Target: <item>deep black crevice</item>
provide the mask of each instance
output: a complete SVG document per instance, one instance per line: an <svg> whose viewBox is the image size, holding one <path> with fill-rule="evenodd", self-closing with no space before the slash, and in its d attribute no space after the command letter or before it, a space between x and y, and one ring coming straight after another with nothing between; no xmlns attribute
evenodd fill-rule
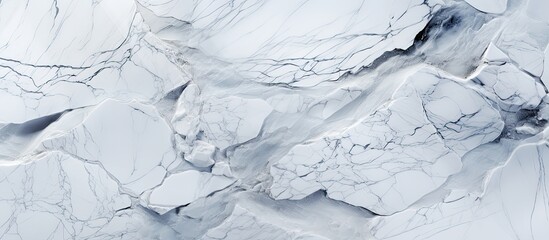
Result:
<svg viewBox="0 0 549 240"><path fill-rule="evenodd" d="M439 38L442 34L455 28L459 27L462 22L462 17L457 14L459 13L452 8L443 8L434 14L433 18L429 21L424 29L418 33L414 39L414 43L412 49L414 49L422 45L429 40L435 40Z"/></svg>
<svg viewBox="0 0 549 240"><path fill-rule="evenodd" d="M165 95L164 99L169 100L177 101L180 96L188 85L188 83L185 84L180 86L179 86L169 92Z"/></svg>
<svg viewBox="0 0 549 240"><path fill-rule="evenodd" d="M539 110L540 109L521 109L516 113L517 119L517 120L521 121L531 119L535 119L538 114Z"/></svg>
<svg viewBox="0 0 549 240"><path fill-rule="evenodd" d="M19 124L19 129L18 134L21 135L26 135L31 134L42 131L43 130L51 124L55 122L60 118L63 113L62 111L61 113L57 113L52 115L46 116L28 121L20 125Z"/></svg>
<svg viewBox="0 0 549 240"><path fill-rule="evenodd" d="M414 56L418 50L428 42L435 41L440 38L445 34L453 30L457 30L463 23L463 17L458 8L450 7L441 9L434 13L432 18L426 25L415 37L412 45L406 49L396 49L384 53L363 69L375 69L384 63L397 56ZM345 77L350 74L347 74L342 77Z"/></svg>
<svg viewBox="0 0 549 240"><path fill-rule="evenodd" d="M68 110L64 112L61 112L46 116L30 120L26 122L18 124L13 123L8 125L1 130L0 135L2 131L3 132L16 135L22 136L31 135L39 132L43 130L53 123L57 121L65 112L68 112L72 110Z"/></svg>

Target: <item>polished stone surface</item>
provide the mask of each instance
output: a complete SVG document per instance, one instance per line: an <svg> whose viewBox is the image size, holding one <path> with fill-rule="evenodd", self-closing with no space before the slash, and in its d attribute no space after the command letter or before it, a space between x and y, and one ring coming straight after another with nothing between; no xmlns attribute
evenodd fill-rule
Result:
<svg viewBox="0 0 549 240"><path fill-rule="evenodd" d="M549 239L549 142L549 2L545 0L202 0L0 0L0 239L201 239L218 240L323 239L429 240Z"/></svg>

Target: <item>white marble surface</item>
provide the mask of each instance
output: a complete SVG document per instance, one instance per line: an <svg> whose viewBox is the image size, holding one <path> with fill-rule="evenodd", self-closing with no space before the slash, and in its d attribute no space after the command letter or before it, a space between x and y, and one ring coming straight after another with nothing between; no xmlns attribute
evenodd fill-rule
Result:
<svg viewBox="0 0 549 240"><path fill-rule="evenodd" d="M412 239L453 240L518 239L549 240L549 174L545 164L549 164L549 4L544 0L317 0L0 0L0 239L170 239L247 240L286 239L305 240L350 239L405 240Z"/></svg>
<svg viewBox="0 0 549 240"><path fill-rule="evenodd" d="M177 155L173 145L173 133L165 121L153 107L134 102L121 102L113 100L107 100L91 110L82 123L63 133L58 132L53 136L46 137L41 144L43 149L38 151L59 150L83 160L101 165L119 183L121 188L127 193L137 197L145 191L159 185L170 171L180 164L181 159ZM69 115L73 112L65 114Z"/></svg>
<svg viewBox="0 0 549 240"><path fill-rule="evenodd" d="M494 140L502 130L504 124L499 118L499 114L477 92L462 87L454 81L440 77L441 73L423 70L411 76L394 94L392 102L336 135L329 135L295 147L270 169L274 179L270 194L277 199L299 199L319 190L327 190L328 197L366 208L378 214L387 215L403 210L426 194L438 188L446 180L449 175L457 173L461 167L460 156L481 144Z"/></svg>

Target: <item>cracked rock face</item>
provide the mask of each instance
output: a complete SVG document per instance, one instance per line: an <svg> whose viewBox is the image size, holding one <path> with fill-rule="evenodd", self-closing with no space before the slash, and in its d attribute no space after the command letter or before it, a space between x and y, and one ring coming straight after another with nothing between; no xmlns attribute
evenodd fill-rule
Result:
<svg viewBox="0 0 549 240"><path fill-rule="evenodd" d="M168 171L179 165L179 161L174 150L172 138L172 132L170 128L154 108L134 102L125 103L112 100L107 100L91 111L81 124L66 132L56 134L57 136L45 139L42 143L44 151L55 150L63 151L84 161L99 164L113 177L128 194L138 196L145 191L160 184L166 176Z"/></svg>
<svg viewBox="0 0 549 240"><path fill-rule="evenodd" d="M549 167L549 73L549 5L543 0L350 0L346 1L264 0L0 0L0 239L174 239L243 240L284 239L307 240L348 239L404 240L413 239L521 239L549 240Z"/></svg>
<svg viewBox="0 0 549 240"><path fill-rule="evenodd" d="M283 158L272 166L271 173L274 179L270 194L279 199L298 199L320 190L327 190L328 197L366 208L376 213L386 215L400 211L443 184L449 175L457 173L461 166L460 157L471 149L495 139L503 129L503 122L499 119L497 111L493 108L475 91L463 87L451 80L443 78L437 73L424 70L410 77L401 88L396 91L391 102L337 135L327 136L295 147Z"/></svg>

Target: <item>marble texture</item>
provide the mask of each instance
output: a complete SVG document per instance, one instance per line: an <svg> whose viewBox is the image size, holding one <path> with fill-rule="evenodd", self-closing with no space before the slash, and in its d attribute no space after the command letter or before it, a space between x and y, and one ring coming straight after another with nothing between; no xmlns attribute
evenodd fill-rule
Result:
<svg viewBox="0 0 549 240"><path fill-rule="evenodd" d="M14 240L69 239L162 239L254 240L281 239L310 240L347 239L406 240L412 239L453 240L518 239L549 240L549 173L545 164L549 164L549 4L544 0L316 0L0 0L0 239Z"/></svg>
<svg viewBox="0 0 549 240"><path fill-rule="evenodd" d="M328 197L366 208L378 214L387 215L403 210L426 194L440 187L446 180L449 175L457 173L461 167L460 157L477 146L495 139L503 129L503 123L499 118L499 113L494 109L476 92L462 87L452 80L441 78L440 73L422 70L409 78L394 94L390 104L377 110L358 123L334 136L326 136L291 149L288 155L272 166L271 173L274 178L270 194L277 199L298 199L320 190L327 190Z"/></svg>

